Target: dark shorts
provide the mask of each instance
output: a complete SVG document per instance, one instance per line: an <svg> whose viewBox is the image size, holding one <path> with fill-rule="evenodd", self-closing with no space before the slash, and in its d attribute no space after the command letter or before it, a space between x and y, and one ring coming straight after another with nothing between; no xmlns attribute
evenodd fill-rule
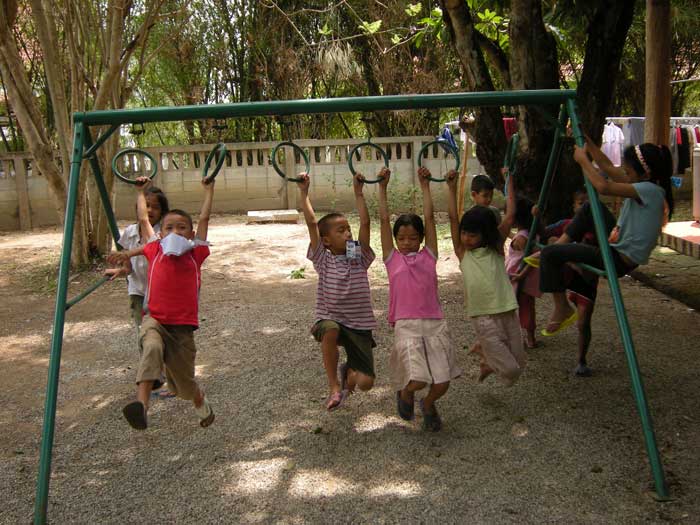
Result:
<svg viewBox="0 0 700 525"><path fill-rule="evenodd" d="M311 332L315 339L320 342L327 331L332 330L338 330L338 337L337 344L345 348L349 368L375 378L373 350L376 344L372 336L372 330L360 330L349 328L332 320L320 320L312 327Z"/></svg>

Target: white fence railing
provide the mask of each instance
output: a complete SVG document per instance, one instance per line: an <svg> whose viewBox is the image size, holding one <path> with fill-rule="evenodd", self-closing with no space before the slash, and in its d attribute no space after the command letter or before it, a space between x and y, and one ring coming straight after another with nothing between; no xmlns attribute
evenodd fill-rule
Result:
<svg viewBox="0 0 700 525"><path fill-rule="evenodd" d="M227 158L217 180L213 211L224 213L258 210L296 208L297 187L279 177L271 165L269 156L277 142L227 143ZM27 153L0 154L0 230L11 230L58 224L54 203L46 179L32 169L31 155ZM350 150L364 140L300 140L294 142L310 154L311 196L313 205L319 210L336 209L342 211L352 210L354 203L350 174L347 163ZM159 172L153 183L165 191L171 206L198 212L201 201L201 170L212 145L193 145L150 148L145 148L156 160ZM391 137L371 139L388 153L392 175L390 190L390 205L398 211L420 203L415 176L418 167L416 153L433 137ZM113 195L113 205L118 219L133 219L135 198L133 187L115 179ZM355 169L371 177L383 166L383 160L370 148L352 162ZM422 164L438 175L453 167L451 158L445 159L441 147L428 150ZM151 167L139 157L126 155L121 160L120 171L149 171ZM289 154L279 167L289 174L296 174L305 168L303 161ZM445 208L445 184L434 184L434 195L437 210ZM473 157L468 160L468 173L473 175L481 171L478 161ZM366 193L371 206L376 200L376 185L368 185Z"/></svg>

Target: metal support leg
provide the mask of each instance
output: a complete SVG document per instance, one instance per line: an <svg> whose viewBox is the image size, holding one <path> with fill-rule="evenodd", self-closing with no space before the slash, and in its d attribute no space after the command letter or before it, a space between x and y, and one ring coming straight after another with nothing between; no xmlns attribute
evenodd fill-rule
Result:
<svg viewBox="0 0 700 525"><path fill-rule="evenodd" d="M85 127L85 145L89 150L90 154L88 158L94 175L97 188L106 213L110 230L117 248L120 249L118 242L120 235L108 193L101 172L99 162L95 154L89 129Z"/></svg>
<svg viewBox="0 0 700 525"><path fill-rule="evenodd" d="M557 166L562 144L562 135L560 130L565 129L567 117L566 108L562 105L559 116L558 122L559 126L554 129L554 138L548 161L542 186L537 205L539 212L533 219L524 253L524 257L530 255L535 243L535 239L538 231L542 213L544 212L544 207L548 199L554 172ZM523 262L520 269L522 269Z"/></svg>
<svg viewBox="0 0 700 525"><path fill-rule="evenodd" d="M46 523L51 465L60 364L64 327L67 294L76 207L84 138L85 126L81 123L75 123L74 128L73 148L65 218L63 240L58 279L55 311L46 395L39 468L34 515L34 523L38 525Z"/></svg>
<svg viewBox="0 0 700 525"><path fill-rule="evenodd" d="M610 248L607 239L601 207L597 194L591 183L585 178L586 186L593 215L596 234L603 259L618 324L630 373L633 391L642 426L648 456L655 484L656 494L659 499L668 499L668 492L663 469L655 437L651 415L648 407L629 325ZM574 100L570 99L566 103L577 145L582 147L585 142L580 128Z"/></svg>

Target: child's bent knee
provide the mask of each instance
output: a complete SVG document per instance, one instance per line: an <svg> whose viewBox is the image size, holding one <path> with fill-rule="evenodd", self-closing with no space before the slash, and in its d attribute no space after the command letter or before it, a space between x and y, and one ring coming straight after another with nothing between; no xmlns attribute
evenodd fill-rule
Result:
<svg viewBox="0 0 700 525"><path fill-rule="evenodd" d="M371 376L366 375L362 373L358 372L356 376L356 385L360 390L365 391L369 391L373 387L375 378Z"/></svg>

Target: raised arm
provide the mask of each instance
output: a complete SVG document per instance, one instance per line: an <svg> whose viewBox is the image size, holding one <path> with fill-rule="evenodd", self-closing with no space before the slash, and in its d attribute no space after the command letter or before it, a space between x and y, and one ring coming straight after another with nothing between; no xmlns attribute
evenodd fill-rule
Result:
<svg viewBox="0 0 700 525"><path fill-rule="evenodd" d="M457 209L457 183L458 179L456 171L452 170L446 174L446 178L449 192L448 199L448 211L453 248L456 255L461 262L464 255L465 251L462 245L460 237L459 220Z"/></svg>
<svg viewBox="0 0 700 525"><path fill-rule="evenodd" d="M639 194L631 183L621 182L615 182L604 178L592 164L587 154L586 149L575 146L574 153L574 158L581 167L584 175L593 185L599 194L623 197L637 199Z"/></svg>
<svg viewBox="0 0 700 525"><path fill-rule="evenodd" d="M358 239L362 248L370 246L370 217L363 193L364 177L358 173L353 178L353 186L355 197L356 207L359 215L360 225Z"/></svg>
<svg viewBox="0 0 700 525"><path fill-rule="evenodd" d="M208 226L211 212L215 182L214 178L207 182L206 179L202 179L202 185L205 193L199 218L197 225L196 238L206 242L208 231Z"/></svg>
<svg viewBox="0 0 700 525"><path fill-rule="evenodd" d="M430 186L430 172L424 166L418 169L418 176L423 196L423 207L425 227L425 246L429 248L433 254L437 259L438 253L438 247L436 227L434 215L434 209ZM453 169L455 180L458 180L458 173Z"/></svg>
<svg viewBox="0 0 700 525"><path fill-rule="evenodd" d="M513 224L515 215L516 201L514 183L514 177L510 175L507 179L506 200L506 210L501 222L498 227L502 239L505 240L509 234Z"/></svg>
<svg viewBox="0 0 700 525"><path fill-rule="evenodd" d="M147 204L145 193L146 189L152 184L148 177L140 177L136 179L137 199L137 216L141 238L148 241L156 234L149 220Z"/></svg>
<svg viewBox="0 0 700 525"><path fill-rule="evenodd" d="M301 207L309 233L310 243L312 252L316 250L320 241L318 226L315 216L308 194L310 183L308 173L301 173L298 177L303 180L297 183L300 193Z"/></svg>
<svg viewBox="0 0 700 525"><path fill-rule="evenodd" d="M586 141L585 150L589 153L600 169L602 171L606 173L613 181L620 182L630 182L625 171L622 167L614 166L610 160L594 142L590 137L586 136Z"/></svg>
<svg viewBox="0 0 700 525"><path fill-rule="evenodd" d="M379 175L384 177L379 181L379 215L380 221L381 239L383 259L386 260L395 247L389 216L387 193L387 189L390 179L390 171L385 168L380 171Z"/></svg>

